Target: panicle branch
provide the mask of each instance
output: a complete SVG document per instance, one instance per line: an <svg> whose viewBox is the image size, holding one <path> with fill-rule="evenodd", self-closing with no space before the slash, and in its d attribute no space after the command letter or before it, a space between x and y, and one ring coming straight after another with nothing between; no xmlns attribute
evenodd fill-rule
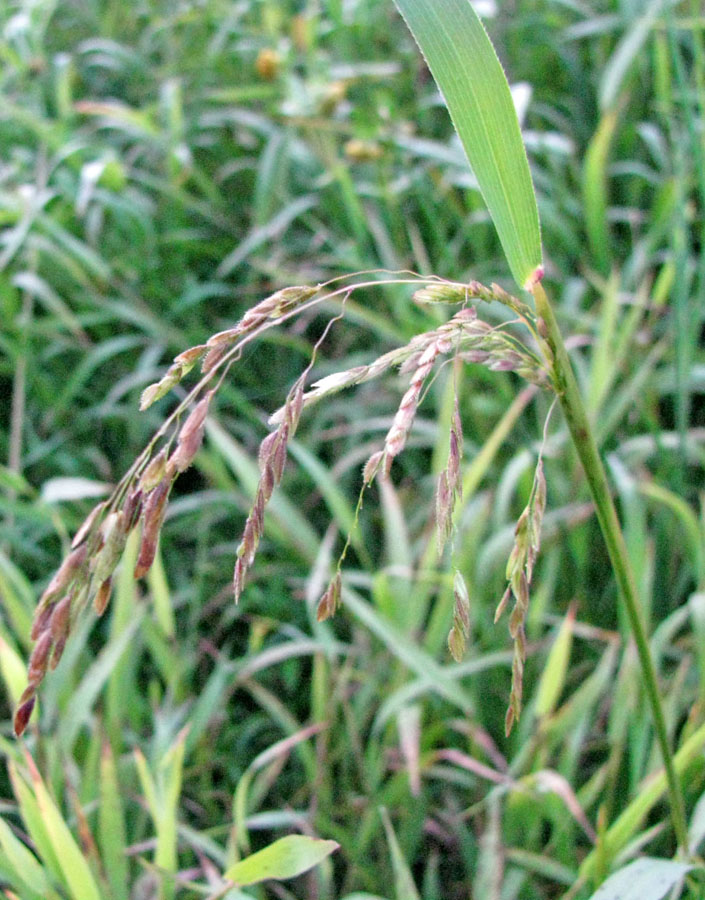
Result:
<svg viewBox="0 0 705 900"><path fill-rule="evenodd" d="M456 502L462 495L462 485L460 469L463 450L463 436L457 392L454 398L454 408L449 437L449 450L447 463L445 469L439 474L436 490L436 528L439 557L452 533L453 515Z"/></svg>
<svg viewBox="0 0 705 900"><path fill-rule="evenodd" d="M521 711L526 644L525 627L529 604L529 591L535 562L539 551L541 529L546 503L546 482L544 474L542 456L538 458L530 500L518 520L515 530L515 541L506 568L506 576L509 583L495 613L495 623L500 617L513 596L514 606L509 619L509 630L514 646L510 699L505 722L505 731L508 736Z"/></svg>

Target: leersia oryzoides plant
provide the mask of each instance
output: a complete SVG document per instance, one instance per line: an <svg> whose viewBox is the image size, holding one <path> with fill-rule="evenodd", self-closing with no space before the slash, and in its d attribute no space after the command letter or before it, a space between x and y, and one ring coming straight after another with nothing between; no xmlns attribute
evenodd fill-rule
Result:
<svg viewBox="0 0 705 900"><path fill-rule="evenodd" d="M538 214L528 164L506 78L483 27L468 0L396 0L442 92L498 232L512 274L519 287L533 296L533 306L493 285L451 283L437 278L399 274L386 282L414 284L418 301L458 304L461 308L448 322L371 362L306 385L328 331L319 339L310 363L291 388L283 406L272 418L273 429L263 441L259 453L260 479L236 554L233 591L238 598L257 553L267 504L283 475L289 444L307 407L332 394L396 368L408 376L408 385L384 442L365 465L360 500L376 479L390 477L392 462L404 448L426 385L437 367L450 359L516 372L557 396L587 479L632 630L665 766L676 838L681 849L687 845L684 809L638 599L609 486L550 301L542 286L543 267ZM107 500L95 508L73 540L72 550L39 600L32 635L36 643L29 664L29 682L15 715L15 729L20 735L29 721L38 687L48 668L57 665L73 621L90 601L100 615L109 601L112 577L129 533L139 526L143 532L135 576L142 577L152 565L173 482L190 465L202 442L206 419L218 386L246 347L263 332L324 301L338 300L342 317L348 295L384 281L377 273L371 281L356 275L323 285L286 287L250 309L237 325L178 355L163 378L144 392L141 407L146 408L181 382L198 363L203 377L171 414ZM499 615L512 600L509 628L514 644L512 686L507 721L508 732L519 715L525 651L524 625L546 494L542 463L539 459L530 501L518 522L514 547L507 568L508 588L497 609ZM440 547L452 536L454 504L460 491L462 426L456 407L448 437L448 462L437 485L437 528ZM468 593L460 571L454 575L455 615L448 642L453 656L461 656L468 627ZM474 301L503 303L526 330L526 343L507 327L493 328L477 317ZM332 615L342 598L344 547L318 609L320 619Z"/></svg>

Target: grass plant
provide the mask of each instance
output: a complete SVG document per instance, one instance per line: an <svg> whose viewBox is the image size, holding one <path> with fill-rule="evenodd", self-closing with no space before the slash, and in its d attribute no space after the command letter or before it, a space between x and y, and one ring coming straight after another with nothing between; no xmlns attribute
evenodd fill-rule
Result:
<svg viewBox="0 0 705 900"><path fill-rule="evenodd" d="M698 898L702 839L705 544L702 523L702 178L702 18L695 4L518 5L486 19L520 103L532 89L521 127L540 212L550 306L534 279L536 241L513 253L511 217L497 236L477 188L486 176L476 157L474 180L417 50L391 4L137 3L59 4L16 0L0 12L1 235L1 419L0 671L7 695L0 746L7 762L0 815L0 889L9 898L315 897L321 900L588 897L615 871L648 893L658 881ZM248 860L290 835L330 840L300 845L315 868L287 882L253 880ZM72 580L103 614L100 624L63 599ZM511 634L492 620L502 594L512 601ZM286 843L273 875L302 872ZM51 650L57 663L28 713ZM25 738L12 740L12 714L19 702ZM74 544L70 540L97 502L98 511ZM554 387L567 416L550 413ZM51 585L60 557L73 560ZM532 286L536 303L509 285ZM566 360L555 316L568 335ZM62 647L70 605L71 635Z"/></svg>

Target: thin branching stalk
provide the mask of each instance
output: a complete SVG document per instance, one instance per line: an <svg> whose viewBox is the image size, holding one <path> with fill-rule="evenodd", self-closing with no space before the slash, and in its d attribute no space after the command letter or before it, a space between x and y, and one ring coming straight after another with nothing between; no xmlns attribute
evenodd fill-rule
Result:
<svg viewBox="0 0 705 900"><path fill-rule="evenodd" d="M673 825L679 849L682 853L687 853L688 839L684 801L667 732L663 707L658 688L656 673L642 616L634 578L626 546L604 468L591 427L552 307L542 286L539 282L533 289L539 321L538 325L542 339L541 343L546 361L553 375L554 383L576 451L581 461L595 505L596 513L629 620L636 647L647 697L651 708L656 735L662 753L670 800Z"/></svg>

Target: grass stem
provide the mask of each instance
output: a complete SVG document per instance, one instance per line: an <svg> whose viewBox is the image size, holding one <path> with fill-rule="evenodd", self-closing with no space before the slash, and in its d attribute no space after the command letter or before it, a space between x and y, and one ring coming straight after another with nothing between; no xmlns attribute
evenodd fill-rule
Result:
<svg viewBox="0 0 705 900"><path fill-rule="evenodd" d="M558 395L576 451L581 461L594 502L598 519L622 598L625 605L636 646L645 689L651 709L657 739L661 750L669 793L673 826L679 850L686 854L688 844L685 808L680 783L676 773L653 661L626 546L604 468L571 365L552 307L540 282L533 290L542 338L545 342L544 351L553 374Z"/></svg>

